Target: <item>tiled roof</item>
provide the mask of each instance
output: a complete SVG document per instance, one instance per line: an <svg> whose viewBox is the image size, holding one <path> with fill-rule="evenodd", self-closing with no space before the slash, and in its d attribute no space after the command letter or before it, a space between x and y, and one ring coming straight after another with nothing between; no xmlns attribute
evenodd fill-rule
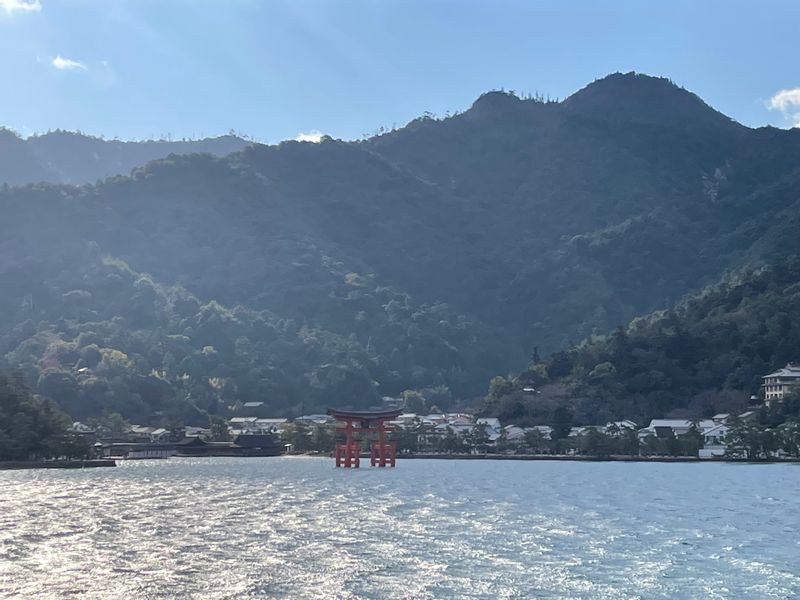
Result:
<svg viewBox="0 0 800 600"><path fill-rule="evenodd" d="M790 364L785 367L777 371L770 374L764 376L764 378L784 377L795 378L800 379L800 366Z"/></svg>

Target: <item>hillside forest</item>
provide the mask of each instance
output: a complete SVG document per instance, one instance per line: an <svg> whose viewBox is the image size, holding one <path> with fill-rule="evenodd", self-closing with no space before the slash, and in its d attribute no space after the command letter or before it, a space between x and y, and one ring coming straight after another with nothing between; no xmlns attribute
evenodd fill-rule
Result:
<svg viewBox="0 0 800 600"><path fill-rule="evenodd" d="M752 129L735 122L667 79L619 72L592 83L560 102L495 90L482 95L466 111L440 118L431 114L363 140L257 144L233 137L174 146L104 141L61 132L45 152L42 139L0 135L0 153L29 164L0 172L0 369L18 374L37 397L51 402L75 420L117 412L133 422L204 424L237 403L262 402L265 416L291 416L335 406L366 407L405 393L424 409L468 407L515 422L548 422L567 414L573 422L702 414L744 405L766 372L800 356L799 310L800 131L769 128ZM43 172L36 164L59 165L57 174ZM87 143L98 159L80 159Z"/></svg>

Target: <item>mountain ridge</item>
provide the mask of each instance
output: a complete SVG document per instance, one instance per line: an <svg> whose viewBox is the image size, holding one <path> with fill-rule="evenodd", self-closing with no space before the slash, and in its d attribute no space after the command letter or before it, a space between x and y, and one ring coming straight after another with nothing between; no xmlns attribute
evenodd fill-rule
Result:
<svg viewBox="0 0 800 600"><path fill-rule="evenodd" d="M152 160L163 158L171 154L209 153L220 156L241 150L251 142L232 134L196 140L153 140L131 141L107 139L75 132L57 130L24 138L10 129L0 127L0 184L19 185L42 182L73 184L93 183L111 176L124 175Z"/></svg>
<svg viewBox="0 0 800 600"><path fill-rule="evenodd" d="M82 347L71 321L91 319L90 313L67 313L62 296L80 290L101 298L104 279L82 273L86 243L95 245L100 256L124 262L134 272L167 290L176 286L196 300L180 305L206 314L269 313L270 323L292 323L285 345L273 355L295 391L270 401L271 375L245 376L236 365L250 363L237 349L259 344L255 331L226 316L218 318L218 361L208 378L250 382L237 388L243 397L286 409L298 394L308 393L318 362L343 365L362 399L332 394L339 404L370 402L378 392L396 394L406 388L446 389L461 401L478 396L492 374L522 368L533 346L547 353L655 310L665 309L731 271L798 252L800 137L794 132L748 128L717 117L714 111L669 83L625 75L646 86L679 93L707 126L671 119L642 123L638 116L626 121L578 113L566 103L519 99L498 91L481 97L470 110L446 119L421 118L400 129L363 141L286 142L270 146L254 144L226 156L172 155L85 187L37 184L0 190L0 207L8 217L0 226L6 314L4 329L19 327L30 296L48 298L37 319L67 337L60 341ZM166 345L130 363L137 378L164 371L174 391L182 374ZM114 302L117 315L101 311L106 348L130 349L122 332L136 311ZM192 340L191 328L173 313L169 301L159 300L143 324L150 337L168 322L176 333ZM304 330L333 341L315 354L298 353ZM208 364L203 344L191 342L181 350L192 364ZM192 393L209 398L219 393L192 368ZM68 257L69 286L46 263L56 254ZM35 383L49 359L26 354L29 380ZM11 358L26 341L14 336L0 351ZM41 268L40 284L19 265Z"/></svg>

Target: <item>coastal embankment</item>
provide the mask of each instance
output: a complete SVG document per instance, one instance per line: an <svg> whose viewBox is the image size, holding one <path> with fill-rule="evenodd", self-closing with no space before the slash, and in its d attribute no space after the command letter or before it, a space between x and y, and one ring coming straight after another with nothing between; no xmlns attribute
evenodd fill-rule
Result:
<svg viewBox="0 0 800 600"><path fill-rule="evenodd" d="M115 467L117 463L113 460L57 460L35 461L0 461L0 470L40 469L75 469L105 467Z"/></svg>

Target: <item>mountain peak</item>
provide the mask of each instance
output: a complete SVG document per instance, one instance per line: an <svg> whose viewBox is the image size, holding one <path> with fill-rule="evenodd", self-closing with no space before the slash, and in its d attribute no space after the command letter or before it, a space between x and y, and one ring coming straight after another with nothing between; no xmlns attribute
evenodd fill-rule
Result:
<svg viewBox="0 0 800 600"><path fill-rule="evenodd" d="M595 81L568 97L564 102L564 107L573 113L613 121L631 121L652 124L666 125L719 126L735 127L739 124L712 108L695 94L677 85L667 78L651 76L637 72L621 73L617 72Z"/></svg>
<svg viewBox="0 0 800 600"><path fill-rule="evenodd" d="M479 110L486 108L494 110L499 108L501 109L516 106L522 101L514 93L497 90L482 93L474 102L471 108Z"/></svg>

